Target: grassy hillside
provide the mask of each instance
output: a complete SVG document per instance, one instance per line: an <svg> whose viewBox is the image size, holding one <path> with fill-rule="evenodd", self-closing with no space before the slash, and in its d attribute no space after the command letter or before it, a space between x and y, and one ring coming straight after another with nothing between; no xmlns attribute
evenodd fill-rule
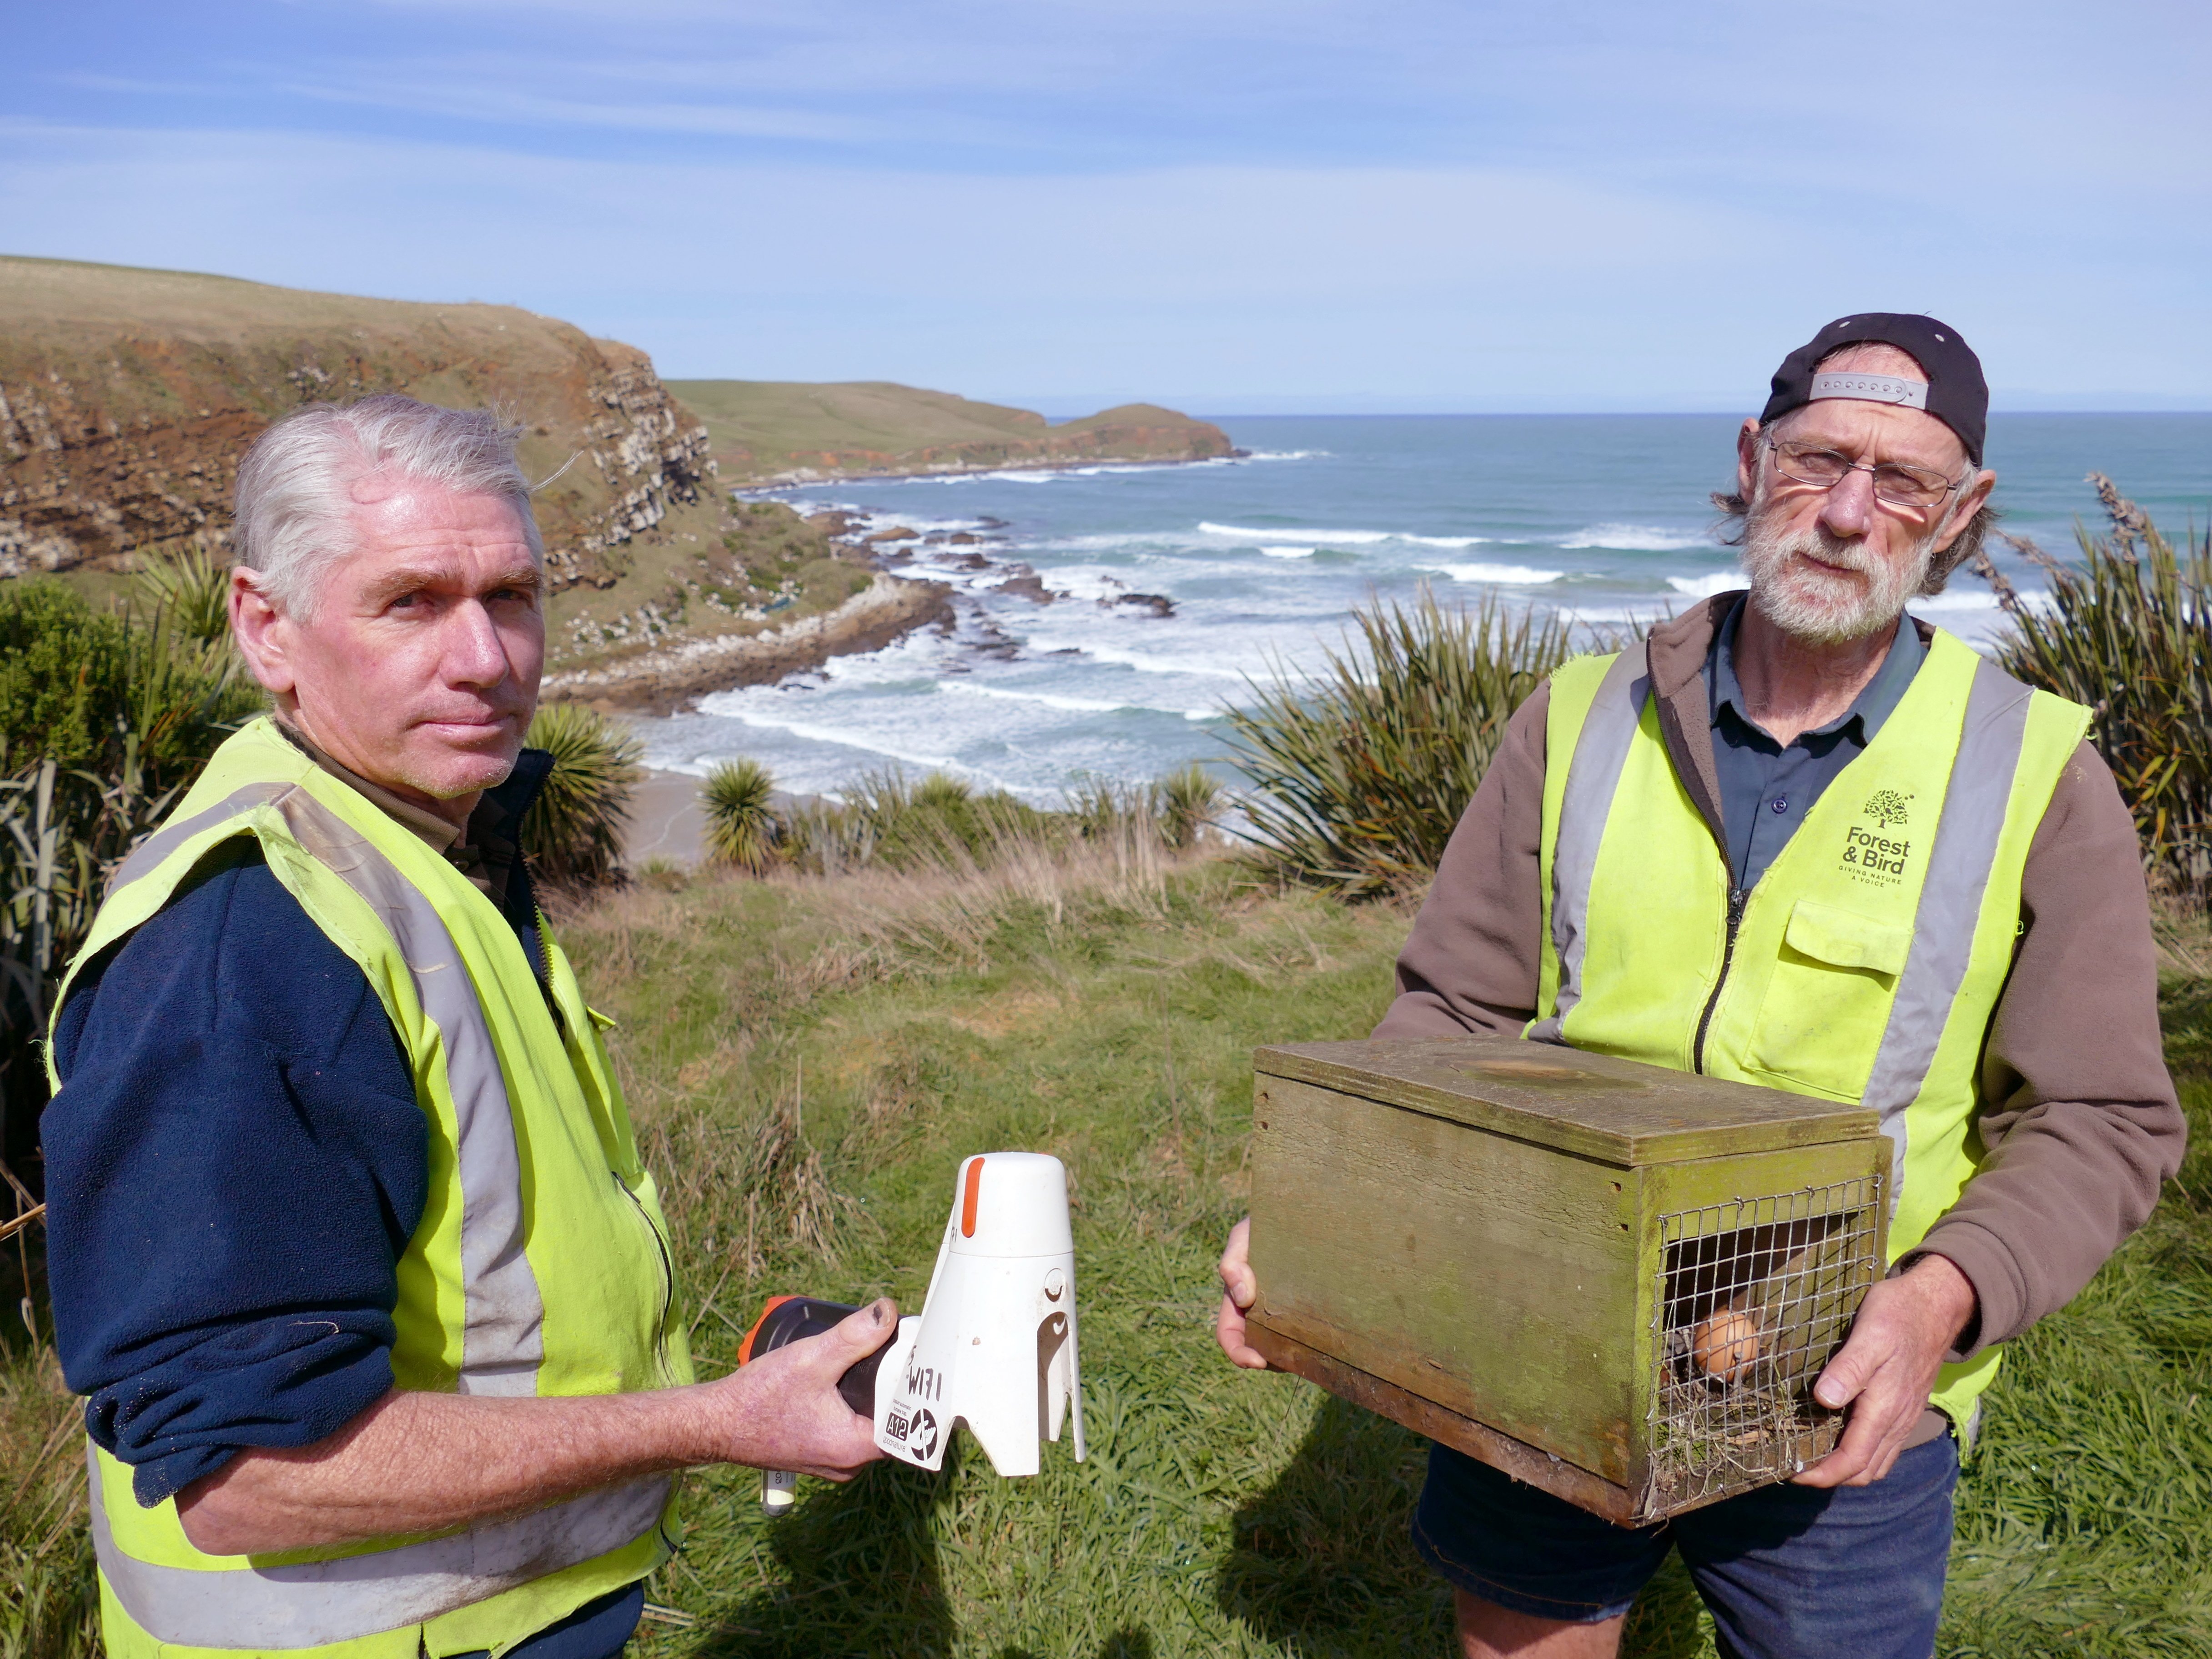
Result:
<svg viewBox="0 0 2212 1659"><path fill-rule="evenodd" d="M51 571L96 594L124 586L126 572L185 550L222 550L238 459L266 424L303 403L392 390L449 405L503 404L526 426L520 459L530 476L553 479L535 498L552 583L550 667L612 669L642 653L697 640L763 634L836 608L869 586L870 561L780 505L732 506L714 473L706 428L671 397L641 351L514 307L402 302L303 291L215 276L0 256L0 577Z"/></svg>
<svg viewBox="0 0 2212 1659"><path fill-rule="evenodd" d="M753 1474L726 1469L690 1480L688 1547L652 1584L642 1659L864 1654L982 1659L1445 1655L1449 1605L1404 1539L1423 1454L1413 1436L1289 1378L1234 1373L1212 1349L1212 1258L1243 1202L1253 1043L1358 1035L1380 1013L1408 911L1247 886L1230 865L1106 842L981 874L865 874L828 882L714 880L618 895L562 922L594 1004L620 1020L613 1047L668 1204L702 1374L722 1372L764 1297L781 1291L919 1303L960 1156L999 1146L1052 1151L1068 1163L1075 1204L1090 1461L1048 1447L1038 1479L1000 1482L969 1444L934 1478L879 1464L845 1488L807 1482L793 1519L764 1522ZM1962 1485L1943 1656L2203 1656L2212 1644L2212 981L2174 980L2168 993L2170 1047L2200 1139L2178 1189L2074 1306L2020 1342L1989 1400L1983 1450ZM21 1349L0 1390L0 1656L88 1656L81 1465L48 1358ZM1630 1654L1688 1659L1713 1650L1685 1578L1670 1570L1633 1615Z"/></svg>
<svg viewBox="0 0 2212 1659"><path fill-rule="evenodd" d="M757 482L856 472L902 472L1111 459L1196 459L1232 453L1227 435L1212 425L1148 404L1126 405L1054 427L1033 412L886 382L814 384L731 380L670 381L670 389L704 421L712 436L714 456L731 481Z"/></svg>
<svg viewBox="0 0 2212 1659"><path fill-rule="evenodd" d="M715 515L704 429L669 397L643 353L616 342L594 341L571 325L507 306L420 304L300 291L219 276L0 257L0 575L24 569L112 571L186 544L220 545L238 458L265 424L301 403L391 390L448 404L504 404L526 428L521 462L535 477L568 469L539 495L537 507L556 581L605 586L628 572L631 544L698 507Z"/></svg>
<svg viewBox="0 0 2212 1659"><path fill-rule="evenodd" d="M580 695L631 705L662 706L702 689L776 676L840 650L869 648L941 612L940 591L878 583L870 557L779 505L730 503L727 485L776 477L1138 459L1192 459L1231 453L1219 429L1151 405L1131 405L1055 428L1032 413L884 383L823 386L729 381L684 382L685 406L637 349L512 306L404 302L297 290L217 276L0 255L0 577L50 572L98 595L119 588L131 571L186 550L222 551L238 460L261 429L300 404L394 390L448 405L501 404L524 425L523 467L549 482L536 498L553 590L550 669L589 681ZM741 642L835 611L835 624L760 651Z"/></svg>
<svg viewBox="0 0 2212 1659"><path fill-rule="evenodd" d="M1169 866L1106 851L1085 863L1015 867L997 877L866 878L809 886L718 884L614 900L567 928L595 994L624 1022L621 1060L673 1200L701 1352L719 1369L767 1293L800 1289L855 1302L887 1291L911 1309L923 1289L959 1157L997 1146L1054 1152L1074 1183L1091 1461L1049 1448L1036 1480L1000 1482L971 1446L936 1480L881 1465L846 1489L812 1485L790 1522L759 1519L755 1478L731 1471L692 1482L693 1543L651 1593L696 1622L662 1626L648 1655L1144 1656L1443 1656L1448 1603L1405 1542L1423 1451L1414 1437L1292 1379L1233 1373L1212 1347L1212 1259L1243 1203L1253 1043L1362 1035L1382 1009L1410 911L1252 890L1221 862ZM2166 1007L2172 1053L2199 1139L2179 1188L2074 1306L2018 1344L1989 1401L1982 1451L1962 1486L1944 1656L2212 1654L2212 983L2174 980ZM1628 1652L1652 1659L1711 1655L1711 1634L1683 1576L1670 1570L1636 1613Z"/></svg>

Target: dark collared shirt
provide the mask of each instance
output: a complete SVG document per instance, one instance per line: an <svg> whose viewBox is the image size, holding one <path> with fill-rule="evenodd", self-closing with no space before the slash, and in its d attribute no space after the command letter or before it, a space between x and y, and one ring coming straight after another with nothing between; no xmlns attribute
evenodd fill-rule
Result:
<svg viewBox="0 0 2212 1659"><path fill-rule="evenodd" d="M1715 753L1732 878L1737 891L1748 892L1783 849L1830 782L1870 743L1908 690L1926 652L1911 617L1900 617L1894 640L1879 671L1842 717L1802 733L1784 747L1748 717L1732 659L1744 601L1740 600L1717 635L1706 666Z"/></svg>

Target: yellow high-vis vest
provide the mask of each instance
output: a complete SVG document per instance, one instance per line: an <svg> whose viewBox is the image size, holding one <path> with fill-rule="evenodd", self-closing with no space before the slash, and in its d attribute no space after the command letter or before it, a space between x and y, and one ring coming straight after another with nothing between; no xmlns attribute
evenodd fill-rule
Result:
<svg viewBox="0 0 2212 1659"><path fill-rule="evenodd" d="M1940 630L1906 693L1869 744L1832 781L1747 897L1735 896L1729 859L1675 771L1665 745L1642 651L1571 660L1552 676L1540 860L1544 931L1537 1013L1528 1037L1875 1109L1895 1148L1889 1187L1891 1261L1911 1249L1954 1203L1978 1164L1969 1135L1981 1109L1983 1048L2021 933L2021 877L2031 841L2090 718L2086 708L2022 685ZM1978 1399L2000 1364L1995 1347L1940 1373L1932 1402L1969 1435Z"/></svg>
<svg viewBox="0 0 2212 1659"><path fill-rule="evenodd" d="M227 741L167 823L121 866L56 1006L67 998L77 969L154 916L218 842L253 836L276 877L374 988L409 1056L428 1129L428 1196L398 1270L393 1373L399 1389L514 1398L592 1395L685 1384L693 1377L684 1328L674 1308L667 1233L599 1032L568 963L540 920L554 1016L513 927L486 896L426 843L301 752L264 718ZM678 1537L673 1480L659 1475L589 1492L540 1510L435 1534L264 1556L215 1557L191 1547L171 1499L146 1510L133 1497L130 1468L91 1446L91 1510L107 1651L117 1659L252 1652L392 1659L505 1649L660 1565ZM55 1111L70 1109L49 1059Z"/></svg>

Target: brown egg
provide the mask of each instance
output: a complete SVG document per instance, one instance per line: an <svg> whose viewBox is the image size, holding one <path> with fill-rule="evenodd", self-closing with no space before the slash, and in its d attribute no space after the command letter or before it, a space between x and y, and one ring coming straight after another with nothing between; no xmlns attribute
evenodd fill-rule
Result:
<svg viewBox="0 0 2212 1659"><path fill-rule="evenodd" d="M1761 1352L1761 1332L1756 1318L1748 1312L1724 1306L1715 1310L1692 1331L1692 1358L1705 1375L1729 1383L1739 1381L1747 1374Z"/></svg>

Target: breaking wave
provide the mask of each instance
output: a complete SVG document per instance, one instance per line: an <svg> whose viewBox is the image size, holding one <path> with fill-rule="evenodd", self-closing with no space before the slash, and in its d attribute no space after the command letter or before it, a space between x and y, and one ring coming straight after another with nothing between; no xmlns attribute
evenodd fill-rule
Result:
<svg viewBox="0 0 2212 1659"><path fill-rule="evenodd" d="M1446 575L1456 581L1518 586L1546 584L1561 580L1566 573L1517 565L1477 563L1431 564L1417 567L1421 570Z"/></svg>

